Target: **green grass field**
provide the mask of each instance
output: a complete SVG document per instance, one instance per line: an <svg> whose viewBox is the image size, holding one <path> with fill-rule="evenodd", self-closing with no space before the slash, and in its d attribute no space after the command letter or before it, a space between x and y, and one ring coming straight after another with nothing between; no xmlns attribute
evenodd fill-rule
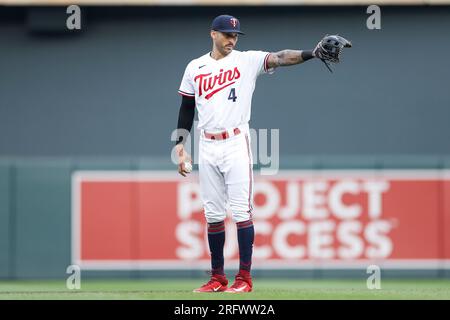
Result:
<svg viewBox="0 0 450 320"><path fill-rule="evenodd" d="M293 299L297 300L306 299L438 299L450 299L450 279L418 280L382 280L381 289L377 290L371 290L367 289L365 280L304 280L256 279L254 285L254 292L246 294L232 294L222 293L204 294L192 293L192 289L196 287L202 282L198 279L180 280L144 279L146 280L82 280L81 290L67 290L64 280L40 281L0 281L0 299L135 299L152 299L171 300L182 299L186 300L205 299L216 299L220 300L231 299L268 299Z"/></svg>

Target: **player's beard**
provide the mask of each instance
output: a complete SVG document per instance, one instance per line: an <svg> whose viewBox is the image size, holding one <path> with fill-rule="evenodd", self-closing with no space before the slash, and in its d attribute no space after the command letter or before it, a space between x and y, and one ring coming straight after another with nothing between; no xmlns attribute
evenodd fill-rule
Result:
<svg viewBox="0 0 450 320"><path fill-rule="evenodd" d="M228 43L224 45L219 42L215 43L214 42L214 47L213 49L217 51L224 57L231 53L233 50L235 46L235 45Z"/></svg>
<svg viewBox="0 0 450 320"><path fill-rule="evenodd" d="M234 46L232 45L226 45L223 47L223 51L226 55L230 53L231 53L234 48Z"/></svg>

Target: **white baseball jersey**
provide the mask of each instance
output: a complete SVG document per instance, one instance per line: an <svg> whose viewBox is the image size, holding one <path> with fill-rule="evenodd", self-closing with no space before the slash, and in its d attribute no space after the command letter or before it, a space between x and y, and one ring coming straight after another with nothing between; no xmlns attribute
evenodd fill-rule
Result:
<svg viewBox="0 0 450 320"><path fill-rule="evenodd" d="M219 222L225 219L228 204L235 222L241 222L252 219L253 185L252 157L248 127L251 110L251 102L256 80L260 74L270 72L267 67L268 52L258 51L248 51L242 52L234 50L224 58L217 60L213 59L209 53L191 61L186 68L179 90L180 95L195 97L199 120L198 128L202 131L199 150L199 176L201 193L206 219L209 223ZM224 140L213 140L203 137L204 131L214 132L233 131L234 127L241 129L238 134Z"/></svg>
<svg viewBox="0 0 450 320"><path fill-rule="evenodd" d="M263 73L271 73L272 71L267 68L267 60L269 56L269 52L257 51L238 51L234 50L222 59L216 60L211 57L209 52L202 56L191 61L187 66L178 92L182 95L191 97L195 97L199 120L198 129L202 129L212 131L217 131L240 126L249 123L251 112L251 102L256 80L259 75Z"/></svg>

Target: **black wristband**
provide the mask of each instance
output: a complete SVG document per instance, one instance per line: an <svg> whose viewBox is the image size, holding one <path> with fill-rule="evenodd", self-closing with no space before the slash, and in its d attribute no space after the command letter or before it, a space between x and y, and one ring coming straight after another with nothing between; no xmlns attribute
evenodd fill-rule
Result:
<svg viewBox="0 0 450 320"><path fill-rule="evenodd" d="M313 50L304 50L303 52L302 50L301 56L303 61L306 61L310 59L314 58L312 51Z"/></svg>

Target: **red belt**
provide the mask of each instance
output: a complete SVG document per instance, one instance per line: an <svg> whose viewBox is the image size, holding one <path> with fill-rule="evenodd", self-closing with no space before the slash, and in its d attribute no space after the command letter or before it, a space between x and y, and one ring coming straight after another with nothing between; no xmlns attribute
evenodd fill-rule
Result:
<svg viewBox="0 0 450 320"><path fill-rule="evenodd" d="M225 131L213 134L211 133L207 133L205 130L204 134L205 138L213 140L224 140L230 138L228 131ZM233 130L234 136L240 134L240 132L241 132L239 128L234 128Z"/></svg>

